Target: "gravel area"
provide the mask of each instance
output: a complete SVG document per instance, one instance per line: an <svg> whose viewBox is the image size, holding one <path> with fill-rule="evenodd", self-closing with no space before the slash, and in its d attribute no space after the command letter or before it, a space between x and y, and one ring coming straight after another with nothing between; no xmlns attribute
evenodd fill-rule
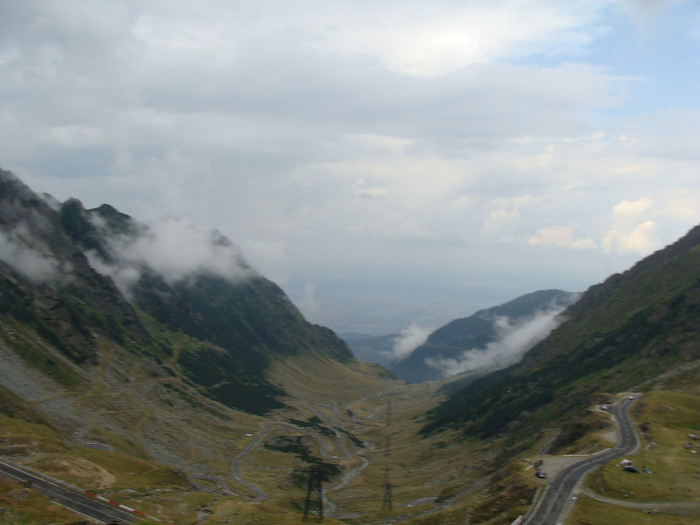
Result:
<svg viewBox="0 0 700 525"><path fill-rule="evenodd" d="M44 378L13 353L0 338L0 362L2 362L2 366L0 366L0 384L13 392L18 396L26 401L32 401L47 398L61 394L63 392L54 383Z"/></svg>

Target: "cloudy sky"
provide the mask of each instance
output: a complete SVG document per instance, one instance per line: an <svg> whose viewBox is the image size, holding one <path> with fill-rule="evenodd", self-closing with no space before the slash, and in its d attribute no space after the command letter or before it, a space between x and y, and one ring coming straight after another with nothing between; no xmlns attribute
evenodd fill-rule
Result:
<svg viewBox="0 0 700 525"><path fill-rule="evenodd" d="M36 191L47 191L57 198L78 197L90 208L106 202L142 220L173 214L228 235L260 271L280 284L311 320L337 329L389 334L411 325L436 325L544 287L580 291L674 240L700 221L700 3L695 0L376 0L201 0L0 0L0 167L13 171Z"/></svg>

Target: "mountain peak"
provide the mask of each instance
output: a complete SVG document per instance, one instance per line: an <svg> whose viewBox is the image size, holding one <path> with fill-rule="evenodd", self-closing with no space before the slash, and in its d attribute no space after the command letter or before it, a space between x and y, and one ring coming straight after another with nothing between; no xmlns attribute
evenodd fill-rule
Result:
<svg viewBox="0 0 700 525"><path fill-rule="evenodd" d="M212 398L230 406L258 412L281 406L277 398L285 393L267 379L266 372L275 360L302 355L346 361L352 360L348 347L329 330L308 323L279 287L253 270L245 261L240 250L220 232L203 230L171 216L146 226L107 204L87 210L78 199L68 199L55 210L7 171L2 173L0 199L0 249L0 262L0 276L8 285L0 289L0 298L6 312L18 319L31 319L34 327L41 327L47 340L80 366L98 360L97 340L102 337L158 364L167 359L186 377ZM51 290L40 287L50 273L54 279L61 275L65 280ZM30 275L29 268L44 269L43 282L36 270Z"/></svg>

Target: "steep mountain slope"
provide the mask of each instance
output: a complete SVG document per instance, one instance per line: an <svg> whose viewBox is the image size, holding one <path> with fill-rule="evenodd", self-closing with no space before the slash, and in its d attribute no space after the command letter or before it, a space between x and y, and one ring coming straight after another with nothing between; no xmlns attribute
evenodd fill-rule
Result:
<svg viewBox="0 0 700 525"><path fill-rule="evenodd" d="M10 173L1 171L0 182L0 314L31 327L41 338L78 366L98 364L97 341L103 337L156 364L169 364L161 370L181 375L214 400L258 414L281 406L282 387L271 383L266 374L273 360L309 354L347 362L353 360L347 346L328 329L308 323L278 286L256 273L244 260L237 247L217 232L200 232L171 219L162 226L148 227L106 205L87 211L75 198L61 204L39 197ZM35 355L34 360L55 361L54 357ZM196 257L192 258L190 242L195 243Z"/></svg>
<svg viewBox="0 0 700 525"><path fill-rule="evenodd" d="M373 364L358 363L329 330L306 323L277 286L254 272L231 242L215 232L199 232L172 220L146 226L107 205L88 211L76 199L61 203L37 196L6 171L0 174L0 455L163 520L176 523L300 523L306 489L304 476L310 465L330 465L335 476L324 485L328 523L377 523L399 519L414 524L463 523L510 523L527 509L540 482L526 466L555 432L536 432L541 427L557 427L581 407L599 401L589 393L624 387L627 372L651 379L642 386L693 384L698 389L696 326L690 319L700 299L695 283L699 267L698 235L643 267L633 286L623 286L627 273L590 290L583 307L577 303L567 314L574 322L556 330L592 344L570 348L566 382L558 384L549 363L562 359L557 343L541 343L527 358L522 374L486 376L465 406L458 396L431 414L431 425L419 434L426 413L441 400L440 383L413 385L395 381ZM37 491L0 479L0 503L9 519L23 516L31 522L70 522L70 518L50 518L56 506L38 499ZM626 358L608 376L587 372L587 357L613 363L616 345L625 350L638 344L644 361ZM696 412L673 410L674 417L684 413L683 437L696 428ZM558 389L548 406L536 397L549 381ZM394 511L384 509L380 487L393 489ZM463 429L472 436L501 434L501 439L464 439ZM678 488L694 482L695 472L688 469ZM571 425L560 434L563 441L582 429ZM645 419L660 436L661 423L644 415ZM641 335L631 320L644 315ZM609 414L598 410L594 417L604 425ZM506 463L515 452L526 451L516 462ZM665 395L662 406L680 406ZM687 395L689 408L698 397ZM630 322L629 334L618 331ZM31 505L34 515L21 514Z"/></svg>
<svg viewBox="0 0 700 525"><path fill-rule="evenodd" d="M95 271L61 226L57 212L43 199L36 195L10 173L0 171L0 314L13 317L26 323L74 362L79 363L96 363L94 328L120 343L128 340L134 345L148 345L150 339L135 311L124 298L111 279Z"/></svg>
<svg viewBox="0 0 700 525"><path fill-rule="evenodd" d="M415 349L410 355L388 368L397 377L410 382L418 382L442 379L445 372L435 363L451 361L459 361L467 351L484 351L492 343L502 336L505 329L522 324L544 314L553 318L556 314L572 303L578 298L578 294L556 290L545 290L530 293L498 306L481 310L471 316L454 320L433 332L424 344ZM521 343L525 347L533 342L526 339Z"/></svg>
<svg viewBox="0 0 700 525"><path fill-rule="evenodd" d="M700 351L700 227L696 227L676 243L646 258L624 273L614 275L601 284L591 287L577 303L568 308L565 314L568 319L545 340L530 350L519 364L484 377L450 396L448 400L431 412L424 432L429 433L446 426L459 426L465 434L484 438L506 433L515 437L557 419L573 423L560 436L559 445L585 431L575 422L598 393L650 388L694 376L697 383Z"/></svg>

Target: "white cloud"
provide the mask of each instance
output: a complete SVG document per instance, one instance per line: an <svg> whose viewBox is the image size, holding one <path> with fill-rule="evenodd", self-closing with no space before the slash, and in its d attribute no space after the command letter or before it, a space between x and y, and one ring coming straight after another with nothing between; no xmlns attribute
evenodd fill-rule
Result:
<svg viewBox="0 0 700 525"><path fill-rule="evenodd" d="M171 284L190 278L200 273L211 274L232 281L249 277L254 273L245 261L239 249L215 231L207 231L184 220L173 217L165 217L148 224L146 230L136 236L127 235L109 239L115 259L114 264L101 261L94 253L90 257L91 263L97 270L112 276L122 291L128 295L129 289L141 275L145 264L158 272Z"/></svg>
<svg viewBox="0 0 700 525"><path fill-rule="evenodd" d="M654 221L648 220L640 224L630 231L624 234L620 234L616 231L617 237L615 240L619 249L624 252L628 252L642 254L646 254L659 247L659 243L656 237L656 225ZM610 235L604 241L610 241Z"/></svg>
<svg viewBox="0 0 700 525"><path fill-rule="evenodd" d="M645 254L660 246L656 234L656 223L649 219L643 221L643 217L650 213L654 205L654 201L648 198L644 198L636 201L622 201L613 208L613 225L606 233L602 243L604 250L608 251L617 250L623 252Z"/></svg>
<svg viewBox="0 0 700 525"><path fill-rule="evenodd" d="M105 0L99 4L67 0L59 2L4 2L0 28L0 162L38 190L52 193L62 200L73 195L92 207L107 202L142 220L171 213L222 231L239 243L266 275L298 282L316 282L314 271L340 275L348 265L366 264L368 279L382 279L388 267L416 282L436 273L451 281L509 282L524 294L535 273L549 280L554 264L561 281L544 285L565 288L604 279L605 272L622 270L657 241L667 244L697 221L698 177L697 38L698 9L695 2L499 0L353 3L341 0L284 2L250 0L191 2ZM620 201L635 201L653 195L655 207L629 222L609 215ZM518 272L504 269L508 261L523 262ZM645 29L642 42L629 20ZM643 17L655 22L648 32ZM595 255L606 263L590 265Z"/></svg>
<svg viewBox="0 0 700 525"><path fill-rule="evenodd" d="M690 192L685 188L673 188L668 191L667 199L663 207L663 213L668 216L673 218L678 221L688 224L692 224L697 223L700 219L700 195Z"/></svg>
<svg viewBox="0 0 700 525"><path fill-rule="evenodd" d="M483 229L485 234L490 234L504 230L510 230L512 226L519 223L521 216L520 210L517 207L509 210L501 209L489 212L484 223Z"/></svg>
<svg viewBox="0 0 700 525"><path fill-rule="evenodd" d="M388 357L395 362L409 356L413 351L424 343L432 332L432 328L418 326L418 325L413 324L402 331L394 343L392 355Z"/></svg>
<svg viewBox="0 0 700 525"><path fill-rule="evenodd" d="M299 308L306 312L312 313L318 310L319 306L318 301L316 294L317 290L317 283L304 283L304 293L302 299L298 303Z"/></svg>
<svg viewBox="0 0 700 525"><path fill-rule="evenodd" d="M557 316L562 312L564 308L557 308L537 313L531 318L514 324L506 317L496 319L497 339L482 349L473 349L464 351L459 358L432 358L426 359L426 364L442 372L444 377L448 377L469 372L478 372L482 373L504 368L518 362L526 352L539 342L546 338L563 320Z"/></svg>
<svg viewBox="0 0 700 525"><path fill-rule="evenodd" d="M528 241L531 245L550 245L578 249L594 249L597 247L596 242L589 238L575 238L572 227L567 226L553 226L555 227L545 228L538 230L537 234L532 236Z"/></svg>
<svg viewBox="0 0 700 525"><path fill-rule="evenodd" d="M72 148L81 148L97 144L105 144L105 139L100 130L90 126L68 125L70 126L60 126L47 129L43 136L43 140L59 147Z"/></svg>
<svg viewBox="0 0 700 525"><path fill-rule="evenodd" d="M315 44L319 49L340 54L360 53L377 58L394 70L410 74L431 76L452 72L474 63L484 63L499 59L517 57L530 53L542 52L548 54L567 52L579 52L590 43L591 37L582 29L595 14L599 6L578 2L570 3L569 9L562 9L553 3L506 1L496 10L491 3L480 2L434 5L402 2L400 7L392 2L384 2L350 13L344 12L342 20L338 19L320 36Z"/></svg>
<svg viewBox="0 0 700 525"><path fill-rule="evenodd" d="M12 233L0 232L0 260L6 263L15 271L36 284L50 283L56 281L64 283L71 278L71 265L67 263L62 263L53 257L42 253L21 241L22 234L16 230Z"/></svg>

